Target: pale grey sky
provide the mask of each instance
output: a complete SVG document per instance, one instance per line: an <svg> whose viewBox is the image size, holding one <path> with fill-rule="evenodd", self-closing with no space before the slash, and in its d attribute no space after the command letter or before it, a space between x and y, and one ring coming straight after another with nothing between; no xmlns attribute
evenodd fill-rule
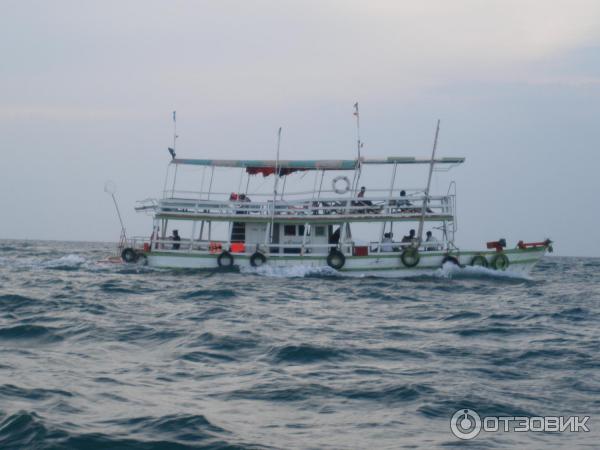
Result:
<svg viewBox="0 0 600 450"><path fill-rule="evenodd" d="M0 146L2 174L0 181L0 238L117 240L119 231L110 198L102 191L105 180L114 180L129 232L146 235L151 227L149 217L133 212L134 201L160 193L171 140L171 110L178 110L179 154L187 157L272 158L277 127L284 126L283 158L349 158L354 156L353 102L360 101L365 156L404 155L426 156L430 151L436 118L442 118L439 154L467 157L467 163L451 174L458 183L460 224L458 243L463 247L481 248L485 241L504 236L511 242L552 237L558 254L600 256L597 227L600 217L596 196L599 192L597 135L600 106L600 7L599 1L483 0L428 1L280 0L234 1L104 1L100 2L3 0L0 24Z"/></svg>

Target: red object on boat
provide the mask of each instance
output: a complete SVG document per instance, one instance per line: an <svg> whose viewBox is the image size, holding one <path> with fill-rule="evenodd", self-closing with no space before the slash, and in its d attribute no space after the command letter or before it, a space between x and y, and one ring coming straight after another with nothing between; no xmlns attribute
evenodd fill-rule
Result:
<svg viewBox="0 0 600 450"><path fill-rule="evenodd" d="M209 250L211 254L218 253L220 253L222 249L222 247L221 243L215 242L210 242L209 246Z"/></svg>
<svg viewBox="0 0 600 450"><path fill-rule="evenodd" d="M517 243L518 248L523 249L529 248L544 247L549 245L550 244L549 240L547 240L542 242L538 242L524 243L522 240Z"/></svg>
<svg viewBox="0 0 600 450"><path fill-rule="evenodd" d="M146 252L150 252L151 250L150 243L144 243L143 246L143 251Z"/></svg>
<svg viewBox="0 0 600 450"><path fill-rule="evenodd" d="M368 246L355 246L353 249L353 256L368 256Z"/></svg>
<svg viewBox="0 0 600 450"><path fill-rule="evenodd" d="M488 249L494 249L498 252L501 252L506 245L506 241L503 239L499 239L501 240L487 242L486 245Z"/></svg>
<svg viewBox="0 0 600 450"><path fill-rule="evenodd" d="M244 253L245 251L245 245L246 244L237 242L231 244L231 252L234 253Z"/></svg>

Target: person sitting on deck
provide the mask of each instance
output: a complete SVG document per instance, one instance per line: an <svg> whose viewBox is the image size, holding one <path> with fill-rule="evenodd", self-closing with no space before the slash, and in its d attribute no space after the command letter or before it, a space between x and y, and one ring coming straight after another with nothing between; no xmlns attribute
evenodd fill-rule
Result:
<svg viewBox="0 0 600 450"><path fill-rule="evenodd" d="M409 235L403 237L401 241L401 243L407 243L412 244L415 240L416 239L415 237L416 233L414 229L412 229L409 231Z"/></svg>
<svg viewBox="0 0 600 450"><path fill-rule="evenodd" d="M171 240L176 241L181 241L181 239L178 233L178 230L173 230L172 233ZM175 243L172 245L172 249L175 250L179 250L180 248L180 243Z"/></svg>
<svg viewBox="0 0 600 450"><path fill-rule="evenodd" d="M248 203L252 201L244 194L242 193L238 195L238 201L242 203ZM250 212L246 211L242 211L238 210L237 212L236 210L236 214L247 214ZM244 209L248 207L242 205L238 207L241 209Z"/></svg>
<svg viewBox="0 0 600 450"><path fill-rule="evenodd" d="M406 193L403 189L400 193L401 200L398 200L397 205L400 207L401 211L405 211L408 207L412 206L412 203L408 200L406 198Z"/></svg>
<svg viewBox="0 0 600 450"><path fill-rule="evenodd" d="M430 243L432 245L427 245L425 248L426 251L434 251L439 250L442 248L441 247L438 240L434 237L431 231L427 231L426 236L426 242Z"/></svg>
<svg viewBox="0 0 600 450"><path fill-rule="evenodd" d="M369 200L362 200L360 201L352 202L353 207L354 206L371 206L373 205L371 201ZM361 214L365 214L371 212L378 212L378 210L376 209L361 209L359 210L355 210L355 212ZM364 186L363 185L357 195L357 198L364 198L365 192L366 194L366 187Z"/></svg>

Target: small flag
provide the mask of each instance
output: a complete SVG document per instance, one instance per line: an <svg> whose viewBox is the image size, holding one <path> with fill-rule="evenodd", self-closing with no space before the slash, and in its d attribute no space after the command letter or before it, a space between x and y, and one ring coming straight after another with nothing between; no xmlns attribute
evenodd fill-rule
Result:
<svg viewBox="0 0 600 450"><path fill-rule="evenodd" d="M353 115L358 117L359 116L359 112L358 103L357 101L354 105L355 110L353 114Z"/></svg>
<svg viewBox="0 0 600 450"><path fill-rule="evenodd" d="M175 150L173 148L169 147L168 150L171 155L172 159L175 159L176 155Z"/></svg>
<svg viewBox="0 0 600 450"><path fill-rule="evenodd" d="M176 111L173 111L173 120L175 123L176 119Z"/></svg>

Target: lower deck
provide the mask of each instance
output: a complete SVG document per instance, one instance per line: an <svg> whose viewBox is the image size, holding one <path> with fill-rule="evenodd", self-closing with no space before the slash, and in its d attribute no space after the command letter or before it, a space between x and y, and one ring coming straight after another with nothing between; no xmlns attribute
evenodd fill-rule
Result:
<svg viewBox="0 0 600 450"><path fill-rule="evenodd" d="M346 275L365 275L398 277L415 276L440 269L446 261L463 266L477 266L525 276L544 254L547 249L541 248L511 249L501 252L493 251L471 252L473 251L457 252L450 255L445 252L420 252L417 264L410 266L405 265L399 252L375 254L363 256L345 256L343 265L335 270ZM252 256L245 253L226 253L231 256L231 265L229 258L224 262L219 259L222 253L206 254L196 254L173 250L145 252L144 257L149 266L167 268L209 269L228 268L244 269L258 266L265 267L296 267L313 268L332 267L326 255L267 255L258 265L253 263ZM507 265L498 264L499 255L506 257Z"/></svg>

